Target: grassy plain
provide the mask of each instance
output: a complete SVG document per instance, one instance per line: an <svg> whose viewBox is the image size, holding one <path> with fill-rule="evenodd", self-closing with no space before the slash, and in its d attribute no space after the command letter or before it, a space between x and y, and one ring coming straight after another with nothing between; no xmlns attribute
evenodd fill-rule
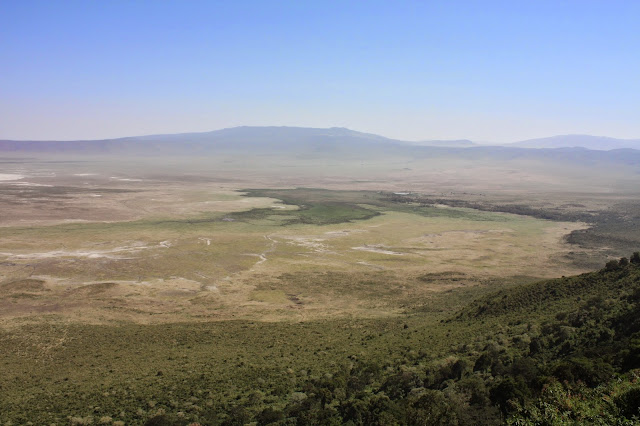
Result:
<svg viewBox="0 0 640 426"><path fill-rule="evenodd" d="M142 424L158 413L170 413L186 424L226 410L232 404L252 407L253 412L297 396L290 391L313 377L321 377L358 359L386 363L417 358L438 361L481 338L483 345L488 324L473 321L455 327L446 322L471 300L503 288L511 288L543 278L577 274L589 269L580 259L599 256L607 247L569 245L566 236L589 227L582 218L552 221L530 216L458 206L451 201L480 202L502 206L525 204L539 209L602 212L615 201L633 200L634 194L593 189L596 195L565 186L548 191L544 174L529 174L522 187L504 180L503 189L497 176L514 176L507 170L490 171L474 183L468 170L455 177L453 164L426 169L394 161L347 168L346 163L307 165L303 159L294 168L278 169L218 161L213 171L200 168L186 175L177 164L175 170L96 163L48 163L12 159L10 172L26 176L22 180L0 182L0 293L1 389L0 421L21 424L113 423ZM438 198L438 202L411 201L394 191ZM490 324L498 334L500 322ZM328 177L327 168L337 173Z"/></svg>
<svg viewBox="0 0 640 426"><path fill-rule="evenodd" d="M350 315L370 317L398 314L435 292L458 286L476 285L482 278L506 279L513 276L544 277L580 272L562 257L569 250L562 237L585 225L546 221L524 216L467 209L393 202L387 194L368 191L333 191L313 189L241 192L192 190L180 196L197 206L207 205L209 210L184 217L151 217L130 221L55 224L46 226L4 227L0 244L2 280L16 288L23 280L37 280L43 283L37 290L15 291L4 301L3 319L19 317L26 319L49 313L97 323L125 318L143 322L242 318L247 319L305 319ZM419 279L426 275L453 272L461 277L457 282Z"/></svg>

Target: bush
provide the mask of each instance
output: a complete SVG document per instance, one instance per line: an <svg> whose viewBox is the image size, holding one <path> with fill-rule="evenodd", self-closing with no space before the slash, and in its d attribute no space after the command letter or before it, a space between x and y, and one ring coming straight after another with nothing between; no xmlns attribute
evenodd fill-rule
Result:
<svg viewBox="0 0 640 426"><path fill-rule="evenodd" d="M268 407L263 410L258 414L256 418L258 425L262 426L271 424L276 423L284 419L284 415L282 411L278 410Z"/></svg>
<svg viewBox="0 0 640 426"><path fill-rule="evenodd" d="M425 389L410 404L406 412L407 419L406 424L417 425L454 425L458 423L457 417L453 409L442 392L438 391Z"/></svg>
<svg viewBox="0 0 640 426"><path fill-rule="evenodd" d="M577 357L559 363L554 370L554 376L561 380L572 382L576 382L580 381L592 387L596 386L611 379L614 371L612 366L608 363L599 359L591 359L583 357Z"/></svg>
<svg viewBox="0 0 640 426"><path fill-rule="evenodd" d="M514 403L523 404L526 398L530 395L530 391L528 387L521 376L515 377L517 378L508 377L490 390L490 398L493 403L499 406L500 410L505 414L513 409Z"/></svg>
<svg viewBox="0 0 640 426"><path fill-rule="evenodd" d="M159 414L147 420L147 422L143 425L148 426L173 426L177 424L176 422L171 421L171 420L167 415L163 414Z"/></svg>
<svg viewBox="0 0 640 426"><path fill-rule="evenodd" d="M610 260L612 261L608 261L605 265L605 271L615 271L619 269L620 267L619 262L616 260Z"/></svg>
<svg viewBox="0 0 640 426"><path fill-rule="evenodd" d="M399 372L396 374L389 377L382 385L382 389L390 398L395 399L403 398L413 389L422 386L422 382L417 374L409 371Z"/></svg>
<svg viewBox="0 0 640 426"><path fill-rule="evenodd" d="M634 416L640 416L640 387L636 387L629 390L616 397L614 402L616 406L620 411L623 416L627 418L631 418Z"/></svg>

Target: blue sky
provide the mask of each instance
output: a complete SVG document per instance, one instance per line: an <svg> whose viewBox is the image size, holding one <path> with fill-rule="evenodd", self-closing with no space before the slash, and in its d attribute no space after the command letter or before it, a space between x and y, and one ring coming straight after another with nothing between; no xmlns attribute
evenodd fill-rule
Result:
<svg viewBox="0 0 640 426"><path fill-rule="evenodd" d="M240 125L339 126L409 140L467 138L482 141L505 142L557 134L580 133L640 139L640 1L577 1L326 1L58 1L0 0L0 139L77 139L210 130Z"/></svg>

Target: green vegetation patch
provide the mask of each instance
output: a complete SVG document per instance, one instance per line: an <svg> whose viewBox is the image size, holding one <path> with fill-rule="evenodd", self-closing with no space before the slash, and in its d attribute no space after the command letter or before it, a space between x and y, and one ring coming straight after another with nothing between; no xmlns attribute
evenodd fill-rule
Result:
<svg viewBox="0 0 640 426"><path fill-rule="evenodd" d="M640 283L640 269L636 268L618 267L609 262L606 268L599 271L572 277L566 277L524 285L502 290L473 302L460 314L460 318L472 318L476 319L515 313L519 314L528 313L532 311L549 311L550 305L557 304L561 306L575 304L586 298L606 298L633 287Z"/></svg>
<svg viewBox="0 0 640 426"><path fill-rule="evenodd" d="M365 220L379 215L385 211L395 211L429 217L437 217L476 221L484 221L505 222L516 220L507 215L477 210L471 208L439 206L422 203L415 203L391 193L377 191L341 191L311 188L298 188L294 189L251 189L241 190L249 197L266 197L280 199L284 204L298 206L297 210L278 211L273 209L253 209L249 211L233 213L225 216L229 219L234 220L245 221L283 218L281 225L304 224L322 225L344 223L356 220Z"/></svg>
<svg viewBox="0 0 640 426"><path fill-rule="evenodd" d="M285 204L298 206L298 210L288 210L280 211L272 209L254 209L243 212L237 212L226 215L227 219L242 221L262 220L266 219L277 220L282 218L282 225L304 224L323 225L345 223L357 220L365 220L380 215L379 211L357 204L361 202L374 201L378 198L365 191L334 191L315 189L301 189L291 190L265 190L259 189L243 190L249 197L267 197L279 199Z"/></svg>
<svg viewBox="0 0 640 426"><path fill-rule="evenodd" d="M418 215L426 217L437 217L475 221L508 222L518 220L511 216L503 214L497 214L494 212L485 212L469 208L455 207L436 207L428 205L418 204L399 204L394 206L394 210Z"/></svg>
<svg viewBox="0 0 640 426"><path fill-rule="evenodd" d="M300 206L306 204L366 204L383 207L389 205L385 193L373 191L332 190L316 188L297 188L293 189L246 189L241 191L250 197L267 197L282 200L284 204Z"/></svg>

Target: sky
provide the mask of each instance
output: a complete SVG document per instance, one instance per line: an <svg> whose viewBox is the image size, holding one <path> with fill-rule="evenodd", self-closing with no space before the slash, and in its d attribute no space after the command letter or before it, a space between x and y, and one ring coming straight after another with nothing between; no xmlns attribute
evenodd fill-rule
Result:
<svg viewBox="0 0 640 426"><path fill-rule="evenodd" d="M640 0L382 1L220 1L60 0L56 1L0 0L0 139L98 139L150 134L208 131L242 125L324 127L344 127L405 140L466 139L500 143L561 134L586 134L640 139Z"/></svg>

